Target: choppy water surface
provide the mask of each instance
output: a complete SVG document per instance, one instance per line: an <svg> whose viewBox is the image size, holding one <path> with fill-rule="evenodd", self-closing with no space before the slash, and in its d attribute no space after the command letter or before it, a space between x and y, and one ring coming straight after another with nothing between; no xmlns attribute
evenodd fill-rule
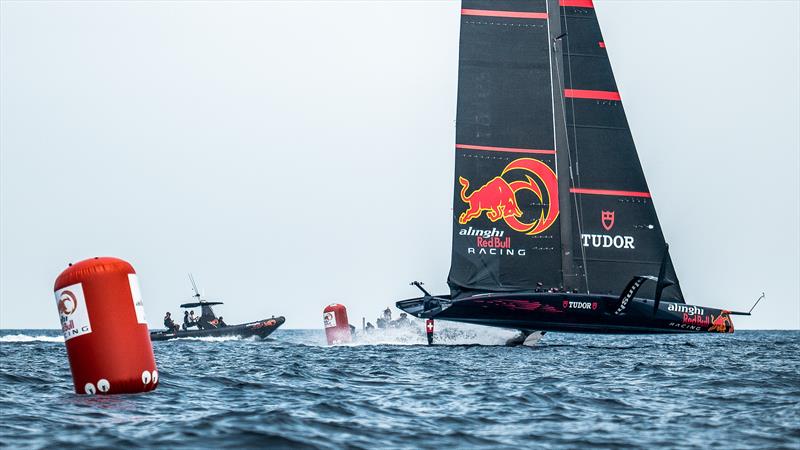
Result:
<svg viewBox="0 0 800 450"><path fill-rule="evenodd" d="M536 349L499 347L511 333L473 328L445 332L447 345L423 346L421 334L380 336L360 345L325 348L321 331L278 330L268 341L212 340L182 340L154 344L161 379L159 388L150 394L92 398L73 394L64 344L53 331L0 331L0 443L15 447L100 447L141 446L198 447L393 448L644 447L800 448L800 331L741 331L733 335L665 336L608 336L548 334Z"/></svg>

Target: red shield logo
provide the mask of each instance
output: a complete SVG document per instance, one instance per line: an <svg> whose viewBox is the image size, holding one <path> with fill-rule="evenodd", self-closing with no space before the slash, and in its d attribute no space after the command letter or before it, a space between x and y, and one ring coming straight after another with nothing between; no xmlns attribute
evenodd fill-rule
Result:
<svg viewBox="0 0 800 450"><path fill-rule="evenodd" d="M601 211L601 222L603 227L606 231L610 231L614 225L615 215L615 211Z"/></svg>
<svg viewBox="0 0 800 450"><path fill-rule="evenodd" d="M565 300L563 302L563 309L567 309L569 306L569 301Z"/></svg>

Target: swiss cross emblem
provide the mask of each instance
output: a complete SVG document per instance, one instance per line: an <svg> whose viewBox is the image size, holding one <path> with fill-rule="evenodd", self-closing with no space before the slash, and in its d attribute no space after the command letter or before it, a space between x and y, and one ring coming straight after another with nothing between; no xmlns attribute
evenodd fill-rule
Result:
<svg viewBox="0 0 800 450"><path fill-rule="evenodd" d="M426 324L426 328L428 333L432 333L434 330L434 324L432 320L428 320Z"/></svg>
<svg viewBox="0 0 800 450"><path fill-rule="evenodd" d="M615 215L615 211L601 211L601 221L603 226L606 231L610 231L614 225Z"/></svg>

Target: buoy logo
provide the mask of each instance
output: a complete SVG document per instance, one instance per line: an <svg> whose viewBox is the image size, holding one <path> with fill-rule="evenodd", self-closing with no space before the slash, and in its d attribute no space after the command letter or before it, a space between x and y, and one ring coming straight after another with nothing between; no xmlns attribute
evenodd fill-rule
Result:
<svg viewBox="0 0 800 450"><path fill-rule="evenodd" d="M325 312L323 316L324 324L324 328L329 328L336 327L337 323L336 321L335 314L332 312Z"/></svg>
<svg viewBox="0 0 800 450"><path fill-rule="evenodd" d="M63 315L70 315L74 312L77 307L77 300L74 293L68 290L64 290L61 295L61 297L58 302L58 306L59 312Z"/></svg>
<svg viewBox="0 0 800 450"><path fill-rule="evenodd" d="M92 331L87 310L82 284L78 283L55 291L55 297L65 341Z"/></svg>

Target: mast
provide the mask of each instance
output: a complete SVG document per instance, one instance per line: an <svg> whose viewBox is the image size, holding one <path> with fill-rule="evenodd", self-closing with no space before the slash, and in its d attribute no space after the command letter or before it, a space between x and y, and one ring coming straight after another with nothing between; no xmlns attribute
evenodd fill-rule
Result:
<svg viewBox="0 0 800 450"><path fill-rule="evenodd" d="M574 289L584 290L575 266L573 243L572 209L570 190L571 184L571 168L564 108L564 83L562 65L562 40L563 36L559 0L547 0L549 31L551 46L550 61L551 67L553 103L556 162L558 181L558 192L560 208L560 230L563 237L561 241L561 259L562 287L570 292Z"/></svg>

